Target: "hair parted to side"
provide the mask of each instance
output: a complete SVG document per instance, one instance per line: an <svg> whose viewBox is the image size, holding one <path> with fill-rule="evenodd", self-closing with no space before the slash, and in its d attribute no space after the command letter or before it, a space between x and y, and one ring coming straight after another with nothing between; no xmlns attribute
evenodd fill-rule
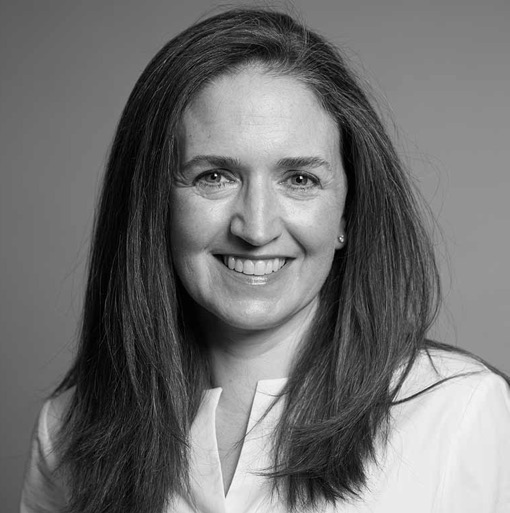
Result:
<svg viewBox="0 0 510 513"><path fill-rule="evenodd" d="M160 513L169 500L187 488L189 427L198 409L202 390L209 386L207 360L187 319L186 297L174 274L169 246L169 201L173 170L178 166L177 136L183 112L205 85L225 73L233 73L248 65L257 65L268 72L291 75L306 84L339 125L343 163L348 183L346 210L346 246L338 251L321 295L321 307L307 342L303 344L284 392L285 408L274 439L274 468L267 471L290 510L336 501L360 493L365 482L366 465L373 457L376 437L383 437L391 404L400 385L390 386L398 367L405 364L402 380L422 346L437 309L438 277L430 242L423 227L408 178L379 117L337 48L287 15L267 10L234 9L204 20L172 39L151 61L136 84L120 120L110 154L96 219L79 350L74 365L55 393L74 388L61 433L62 469L70 484L72 513L135 512Z"/></svg>

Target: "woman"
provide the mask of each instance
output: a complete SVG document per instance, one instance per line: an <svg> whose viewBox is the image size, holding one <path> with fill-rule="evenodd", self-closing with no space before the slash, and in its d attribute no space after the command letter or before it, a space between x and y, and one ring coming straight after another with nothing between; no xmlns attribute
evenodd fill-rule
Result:
<svg viewBox="0 0 510 513"><path fill-rule="evenodd" d="M429 239L421 222L407 176L379 118L341 56L325 40L282 13L236 9L208 19L184 31L160 50L139 79L122 115L111 152L97 216L79 352L71 370L40 414L22 498L22 511L123 512L280 512L289 511L362 512L498 512L510 510L510 398L506 381L477 360L425 339L438 307L438 276Z"/></svg>

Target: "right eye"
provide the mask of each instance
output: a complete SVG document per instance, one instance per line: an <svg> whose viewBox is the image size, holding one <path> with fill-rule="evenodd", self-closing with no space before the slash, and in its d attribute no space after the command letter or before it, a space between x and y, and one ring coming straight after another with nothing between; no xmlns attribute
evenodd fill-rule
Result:
<svg viewBox="0 0 510 513"><path fill-rule="evenodd" d="M209 171L198 176L194 181L196 185L204 187L223 187L233 183L233 180L227 177L224 173L217 171Z"/></svg>
<svg viewBox="0 0 510 513"><path fill-rule="evenodd" d="M193 181L193 185L200 194L215 197L218 195L223 198L223 194L238 186L238 179L227 171L219 170L209 170L198 175Z"/></svg>

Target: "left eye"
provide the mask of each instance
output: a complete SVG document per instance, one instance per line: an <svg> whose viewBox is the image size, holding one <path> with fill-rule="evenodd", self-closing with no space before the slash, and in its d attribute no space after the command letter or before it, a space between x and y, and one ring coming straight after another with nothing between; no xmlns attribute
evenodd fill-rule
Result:
<svg viewBox="0 0 510 513"><path fill-rule="evenodd" d="M307 186L311 180L307 176L300 174L298 175L294 175L294 176L290 178L291 183L298 186Z"/></svg>
<svg viewBox="0 0 510 513"><path fill-rule="evenodd" d="M292 175L287 178L287 182L291 187L302 188L310 188L318 185L318 180L306 174L302 173L297 173Z"/></svg>

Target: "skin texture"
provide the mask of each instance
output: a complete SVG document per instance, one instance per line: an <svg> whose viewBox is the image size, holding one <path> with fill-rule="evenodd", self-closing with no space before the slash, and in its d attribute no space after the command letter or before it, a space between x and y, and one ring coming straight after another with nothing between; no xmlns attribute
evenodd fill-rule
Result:
<svg viewBox="0 0 510 513"><path fill-rule="evenodd" d="M346 192L346 181L340 158L339 133L334 121L319 105L313 93L294 78L270 75L257 69L247 69L237 74L221 77L201 92L185 113L183 121L182 163L173 191L171 236L173 257L177 272L186 289L197 304L226 326L244 330L264 330L280 326L313 309L320 289L330 269L335 250L341 246L337 238L343 231L342 217ZM277 272L262 276L249 276L227 268L221 258L228 255L257 260L272 257L286 258L286 264ZM310 158L325 161L298 165L283 159Z"/></svg>

